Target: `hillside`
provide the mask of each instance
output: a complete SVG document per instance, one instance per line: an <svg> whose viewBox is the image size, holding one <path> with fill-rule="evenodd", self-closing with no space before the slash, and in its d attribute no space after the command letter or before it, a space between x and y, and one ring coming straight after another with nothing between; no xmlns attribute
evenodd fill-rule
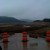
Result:
<svg viewBox="0 0 50 50"><path fill-rule="evenodd" d="M2 16L0 16L0 23L23 23L25 22L12 17Z"/></svg>
<svg viewBox="0 0 50 50"><path fill-rule="evenodd" d="M36 20L33 22L50 22L50 18L45 18L42 20Z"/></svg>
<svg viewBox="0 0 50 50"><path fill-rule="evenodd" d="M30 22L32 22L32 20L28 19L21 19L21 21Z"/></svg>

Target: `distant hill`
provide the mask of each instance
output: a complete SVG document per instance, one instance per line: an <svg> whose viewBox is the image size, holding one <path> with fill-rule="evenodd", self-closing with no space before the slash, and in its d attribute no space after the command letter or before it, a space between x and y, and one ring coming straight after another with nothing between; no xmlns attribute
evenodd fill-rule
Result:
<svg viewBox="0 0 50 50"><path fill-rule="evenodd" d="M36 20L32 22L32 25L35 26L50 26L50 18L45 18L42 20Z"/></svg>
<svg viewBox="0 0 50 50"><path fill-rule="evenodd" d="M32 22L50 22L50 18L46 18L42 20L36 20Z"/></svg>
<svg viewBox="0 0 50 50"><path fill-rule="evenodd" d="M33 22L43 22L40 20L36 20Z"/></svg>
<svg viewBox="0 0 50 50"><path fill-rule="evenodd" d="M46 18L42 20L45 22L50 22L50 18Z"/></svg>
<svg viewBox="0 0 50 50"><path fill-rule="evenodd" d="M25 22L12 17L2 16L0 16L0 23L25 23Z"/></svg>
<svg viewBox="0 0 50 50"><path fill-rule="evenodd" d="M30 22L32 22L32 20L28 19L21 19L21 21Z"/></svg>

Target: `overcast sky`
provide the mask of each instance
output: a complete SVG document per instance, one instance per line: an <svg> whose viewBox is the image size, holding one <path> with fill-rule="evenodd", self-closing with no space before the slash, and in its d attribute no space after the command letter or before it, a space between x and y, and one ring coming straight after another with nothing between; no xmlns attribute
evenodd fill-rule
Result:
<svg viewBox="0 0 50 50"><path fill-rule="evenodd" d="M0 16L7 16L14 17L18 19L33 19L34 20L39 19L48 18L46 17L50 18L50 0L0 0Z"/></svg>

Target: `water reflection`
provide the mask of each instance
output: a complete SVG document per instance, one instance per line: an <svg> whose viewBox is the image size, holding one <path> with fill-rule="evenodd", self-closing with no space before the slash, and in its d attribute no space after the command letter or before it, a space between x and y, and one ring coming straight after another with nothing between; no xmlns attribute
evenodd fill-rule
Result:
<svg viewBox="0 0 50 50"><path fill-rule="evenodd" d="M8 42L4 42L3 44L4 50L8 50Z"/></svg>
<svg viewBox="0 0 50 50"><path fill-rule="evenodd" d="M22 40L22 34L18 33L20 34L16 34L10 37L9 36L9 41L11 42L7 43L0 43L0 44L3 49L3 50L50 50L50 42L47 43L45 39L46 38L40 38L40 37L37 39L32 38L28 37L28 40L30 41L25 42L21 42ZM5 48L3 48L3 47L4 47Z"/></svg>
<svg viewBox="0 0 50 50"><path fill-rule="evenodd" d="M28 50L27 46L27 42L22 42L23 44L23 50Z"/></svg>
<svg viewBox="0 0 50 50"><path fill-rule="evenodd" d="M47 42L47 50L50 50L50 42Z"/></svg>
<svg viewBox="0 0 50 50"><path fill-rule="evenodd" d="M38 48L38 43L31 43L30 45L30 49L33 50L37 50L38 49L37 46Z"/></svg>

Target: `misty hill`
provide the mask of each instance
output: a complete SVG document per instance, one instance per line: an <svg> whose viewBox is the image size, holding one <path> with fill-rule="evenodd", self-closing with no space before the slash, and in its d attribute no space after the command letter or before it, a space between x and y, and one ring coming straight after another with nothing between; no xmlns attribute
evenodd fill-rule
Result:
<svg viewBox="0 0 50 50"><path fill-rule="evenodd" d="M32 20L28 19L21 19L21 21L30 22L32 22Z"/></svg>
<svg viewBox="0 0 50 50"><path fill-rule="evenodd" d="M50 22L50 18L46 18L42 20L36 20L33 22Z"/></svg>
<svg viewBox="0 0 50 50"><path fill-rule="evenodd" d="M46 18L42 20L36 20L32 22L32 25L35 26L50 26L50 19Z"/></svg>
<svg viewBox="0 0 50 50"><path fill-rule="evenodd" d="M23 23L25 22L12 17L0 16L0 23Z"/></svg>
<svg viewBox="0 0 50 50"><path fill-rule="evenodd" d="M42 22L42 20L36 20L33 22Z"/></svg>
<svg viewBox="0 0 50 50"><path fill-rule="evenodd" d="M45 22L50 22L50 18L46 18L42 20Z"/></svg>

